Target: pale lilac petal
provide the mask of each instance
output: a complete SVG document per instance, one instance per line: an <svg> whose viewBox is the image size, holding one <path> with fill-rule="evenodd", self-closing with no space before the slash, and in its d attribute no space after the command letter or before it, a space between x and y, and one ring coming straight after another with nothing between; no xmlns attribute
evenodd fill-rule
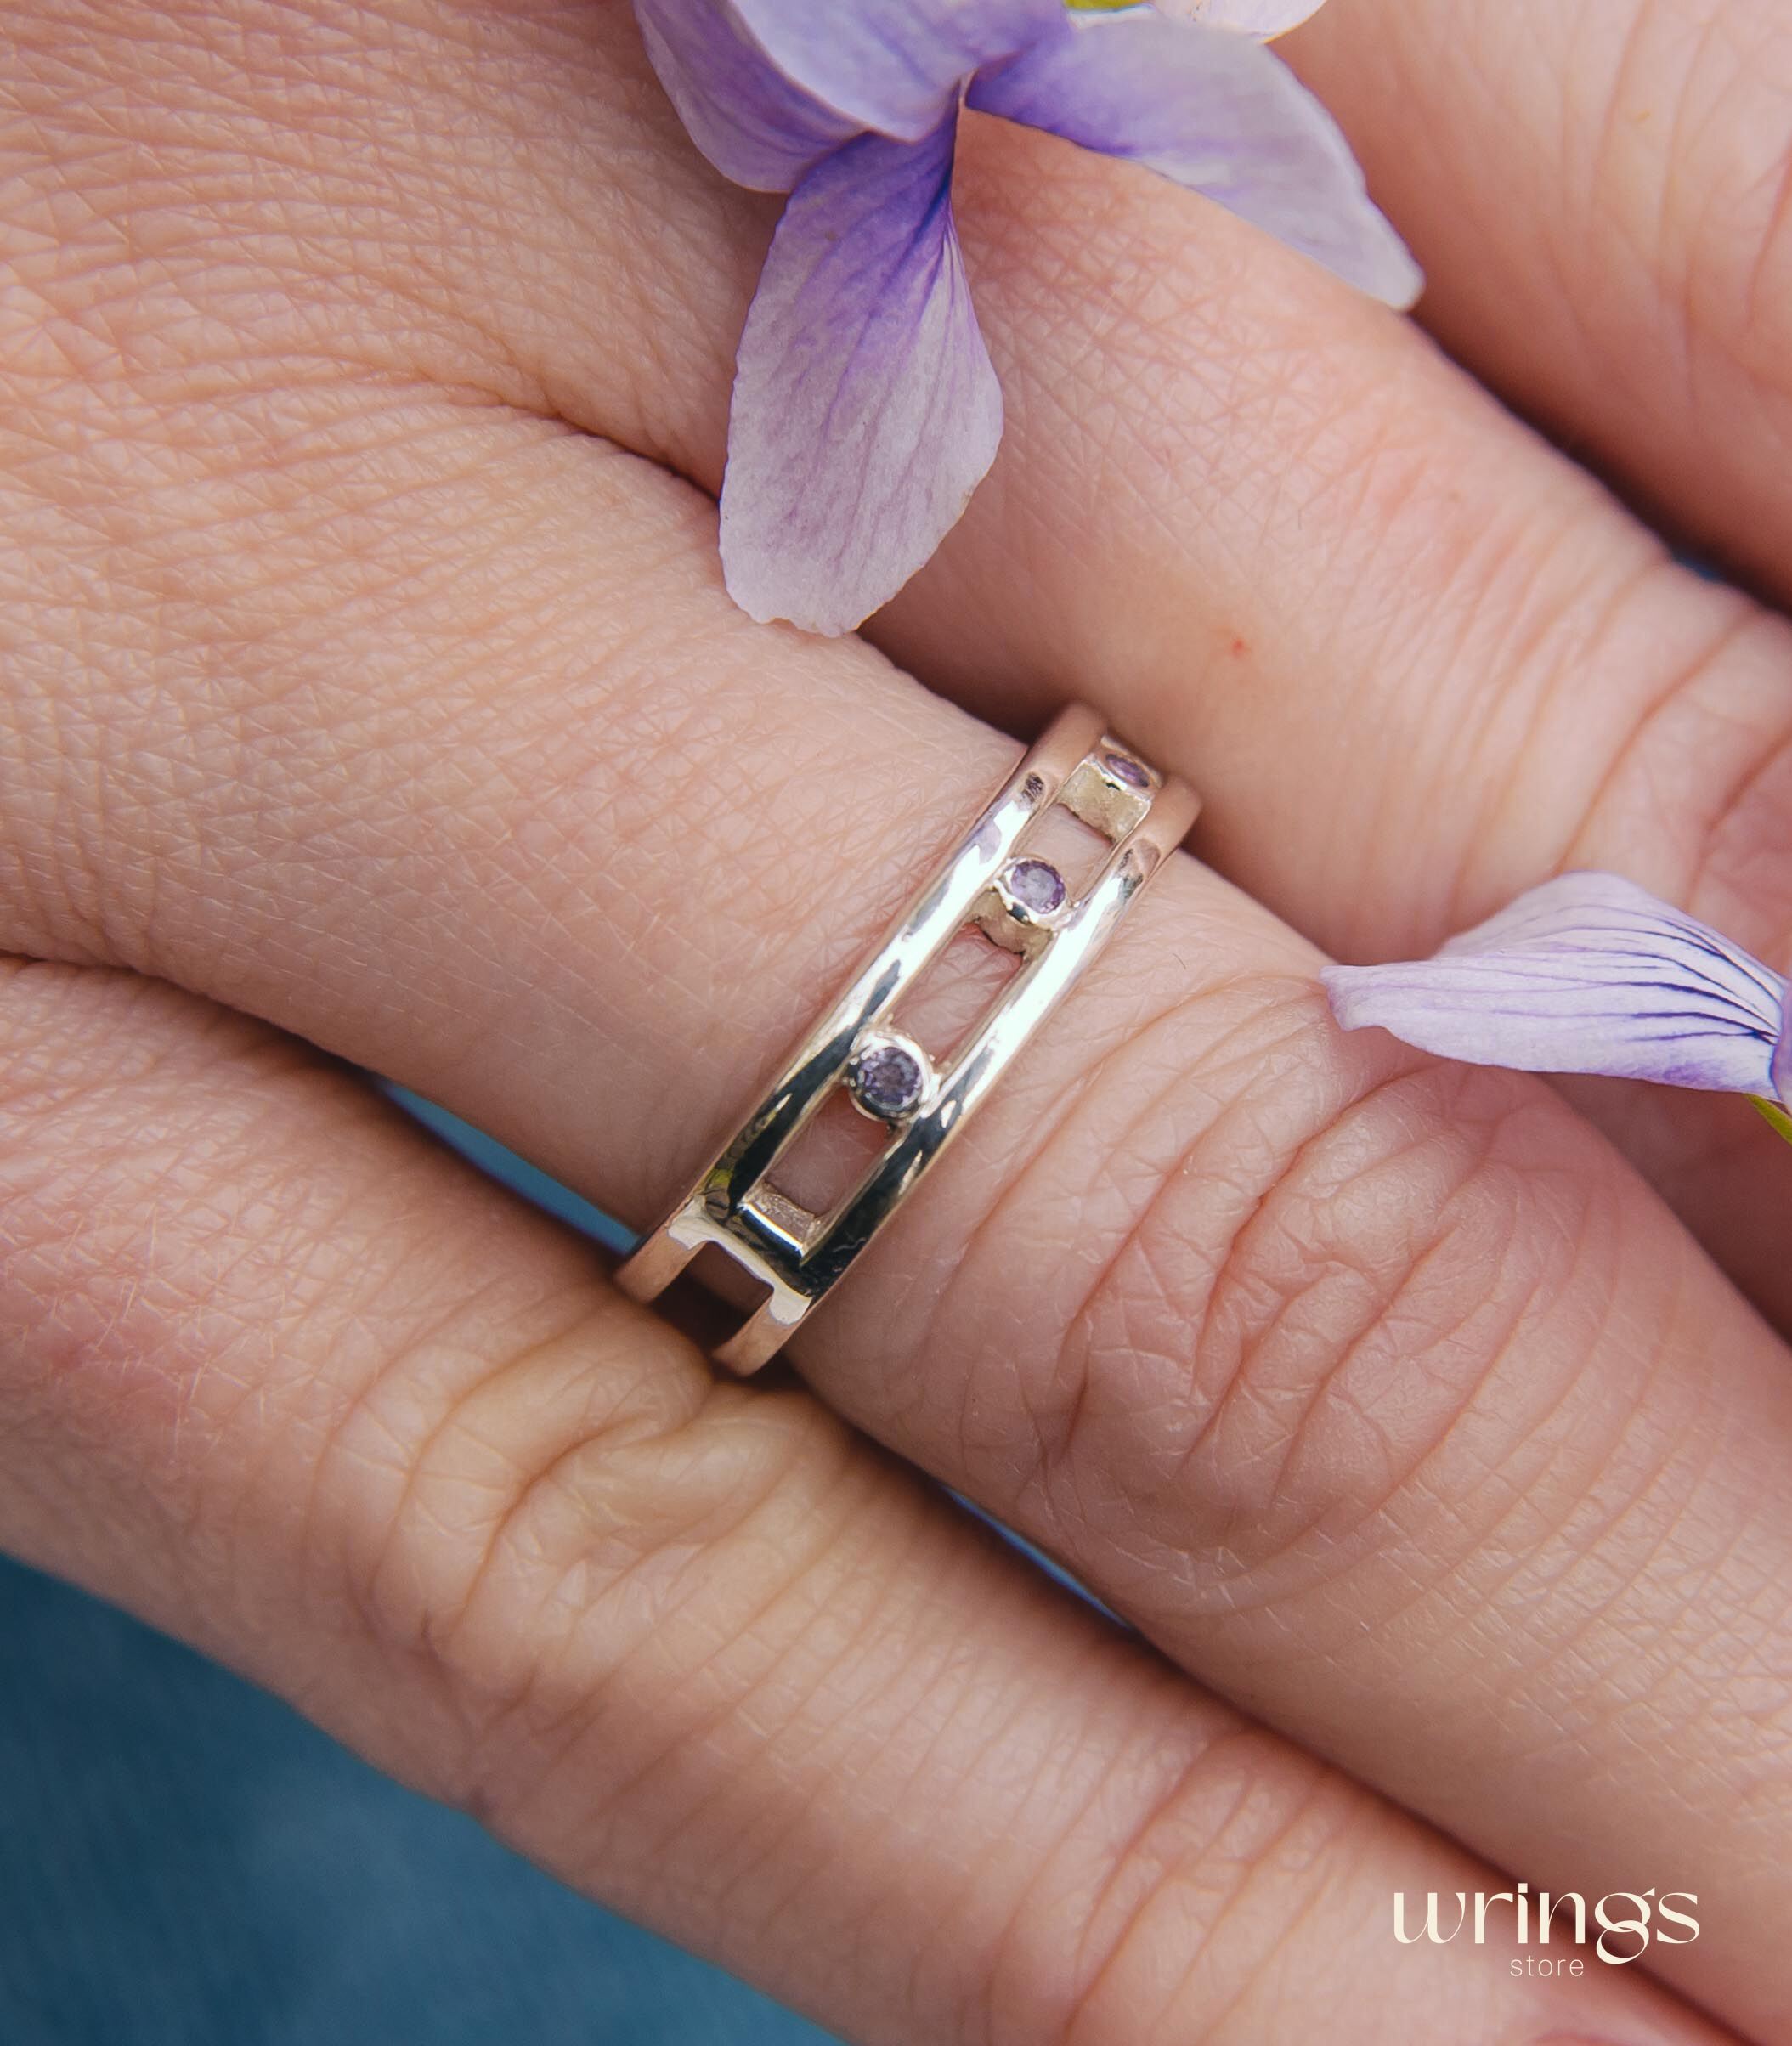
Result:
<svg viewBox="0 0 1792 2046"><path fill-rule="evenodd" d="M980 67L1009 55L1054 27L1064 13L1063 0L732 0L741 25L788 80L862 127L902 139L918 140L930 132L956 102L964 83Z"/></svg>
<svg viewBox="0 0 1792 2046"><path fill-rule="evenodd" d="M1608 1074L1690 1088L1773 1094L1775 1054L1789 991L1783 978L1715 931L1615 875L1575 873L1533 889L1484 924L1452 941L1431 961L1324 970L1333 1010L1345 1029L1378 1026L1420 1048L1474 1063L1535 1071Z"/></svg>
<svg viewBox="0 0 1792 2046"><path fill-rule="evenodd" d="M1422 276L1393 229L1368 199L1360 169L1332 118L1268 49L1244 35L1168 20L1151 9L1066 15L1057 32L975 79L967 97L971 105L1149 167L1206 195L1392 305L1408 306L1422 288Z"/></svg>
<svg viewBox="0 0 1792 2046"><path fill-rule="evenodd" d="M1159 12L1169 17L1268 40L1292 30L1317 13L1324 0L1154 0Z"/></svg>
<svg viewBox="0 0 1792 2046"><path fill-rule="evenodd" d="M741 185L766 191L789 191L812 165L858 131L861 124L823 105L792 84L748 37L726 0L635 0L636 14L649 61L692 139L721 175Z"/></svg>
<svg viewBox="0 0 1792 2046"><path fill-rule="evenodd" d="M773 244L739 348L721 512L721 551L730 594L755 619L782 618L823 634L848 631L890 598L930 556L991 465L1002 434L1001 393L977 328L949 210L955 116L918 145L863 136L816 167L792 196Z"/></svg>

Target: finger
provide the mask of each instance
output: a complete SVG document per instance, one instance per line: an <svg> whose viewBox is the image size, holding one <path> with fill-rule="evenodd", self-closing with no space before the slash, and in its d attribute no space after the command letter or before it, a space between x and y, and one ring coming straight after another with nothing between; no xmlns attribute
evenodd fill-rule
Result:
<svg viewBox="0 0 1792 2046"><path fill-rule="evenodd" d="M1787 1993L1771 1901L1792 1781L1773 1670L1787 1656L1784 1606L1764 1588L1792 1582L1792 1381L1786 1358L1637 1182L1540 1088L1369 1051L1326 1031L1309 947L1219 883L1177 867L823 1320L803 1361L830 1399L893 1444L1054 1549L1179 1658L1495 1854L1563 1887L1648 1888L1639 1861L1715 1901L1706 1937L1659 1962L1744 2022L1763 2022ZM281 461L249 475L190 461L116 499L76 461L72 499L134 534L105 557L110 598L159 621L155 652L72 709L55 676L59 625L48 613L21 672L57 709L54 745L27 714L19 726L3 906L16 944L110 958L182 980L418 1086L641 1222L712 1151L758 1083L1012 760L1012 745L895 675L867 647L764 634L726 603L715 574L713 507L664 473L573 434L385 382L280 393ZM1744 1672L1761 1690L1745 1716L1721 1702Z"/></svg>
<svg viewBox="0 0 1792 2046"><path fill-rule="evenodd" d="M1783 11L1740 0L1619 1L1586 11L1530 0L1517 7L1443 0L1349 0L1328 10L1287 48L1291 58L1338 112L1429 272L1427 321L1462 359L1645 501L1665 523L1785 596L1792 546L1792 394L1785 186L1792 29Z"/></svg>
<svg viewBox="0 0 1792 2046"><path fill-rule="evenodd" d="M1148 2031L1263 2043L1439 2036L1507 2046L1592 2022L1611 2040L1716 2046L1705 2025L1631 1981L1514 1981L1509 1928L1471 1958L1417 1947L1384 1989L1340 2019L1335 2001L1380 1943L1393 1891L1491 1891L1491 1874L1177 1680L831 1421L806 1395L717 1388L687 1343L606 1291L573 1245L425 1145L365 1092L270 1033L125 977L11 966L0 974L0 1198L6 1220L0 1306L11 1340L0 1389L0 1516L7 1541L220 1653L425 1789L465 1804L566 1878L723 1958L857 2039L1130 2041ZM1283 1928L1300 1927L1303 1968L1274 1964Z"/></svg>
<svg viewBox="0 0 1792 2046"><path fill-rule="evenodd" d="M1778 959L1792 950L1784 832L1792 648L1785 627L1670 566L1648 536L1393 323L1248 232L1147 178L992 124L970 126L958 185L982 319L1002 370L1010 422L1003 461L936 566L879 629L901 658L976 708L1020 721L1079 691L1105 703L1142 743L1208 789L1205 850L1330 948L1354 958L1422 951L1563 864L1615 866ZM21 273L57 314L48 376L90 359L135 245L155 247L163 293L133 301L147 328L132 359L159 364L178 389L189 297L227 313L230 259L253 267L254 362L314 367L319 321L376 373L414 374L576 417L713 483L720 469L732 352L770 219L761 203L726 190L681 144L620 9L478 23L453 10L365 22L352 44L286 14L269 66L246 85L218 17L159 16L122 38L114 15L33 15L8 31L54 47L15 72L42 166L80 162L93 203L82 230ZM1767 1311L1792 1326L1792 1280L1772 1218L1792 1193L1792 1161L1766 1147L1735 1104L1599 1103L1601 1115ZM187 77L204 118L170 128L138 89L118 121L100 114L142 75L139 29L161 66ZM221 209L207 165L228 157L236 178ZM345 111L371 146L345 156L337 143ZM297 177L313 230L286 233Z"/></svg>

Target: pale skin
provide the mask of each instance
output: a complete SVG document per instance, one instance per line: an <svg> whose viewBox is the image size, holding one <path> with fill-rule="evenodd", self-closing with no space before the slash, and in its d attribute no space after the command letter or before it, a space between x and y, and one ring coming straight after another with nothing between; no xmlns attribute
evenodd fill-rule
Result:
<svg viewBox="0 0 1792 2046"><path fill-rule="evenodd" d="M557 1873L878 2046L1783 2041L1792 2024L1786 1844L1792 1833L1792 1160L1740 1103L1467 1072L1330 1027L1314 964L1420 951L1563 866L1611 866L1792 964L1792 25L1756 0L1339 0L1286 48L1342 117L1433 280L1419 332L1187 195L1043 138L969 122L958 213L1010 423L998 470L935 563L858 641L753 626L721 591L714 530L731 354L775 207L722 185L681 139L619 3L165 7L40 0L0 21L0 1540L247 1670L395 1774L467 1807ZM595 1255L442 1156L332 1059L390 1073L475 1120L637 1225L651 1223L1056 703L1075 695L1208 794L1204 827L948 1160L763 1389L716 1382L687 1337L616 1296ZM1699 1938L1575 1976L1530 1966L1497 1907L1484 1947L1396 1943L1393 1894L1512 1890L1697 1893ZM1042 1541L1143 1631L1124 1638L974 1528L903 1460ZM1759 594L1701 580L1478 377Z"/></svg>

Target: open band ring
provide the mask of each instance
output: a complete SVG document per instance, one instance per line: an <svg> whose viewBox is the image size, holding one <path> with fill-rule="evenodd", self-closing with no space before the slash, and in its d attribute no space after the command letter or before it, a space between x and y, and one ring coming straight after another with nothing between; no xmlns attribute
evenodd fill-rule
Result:
<svg viewBox="0 0 1792 2046"><path fill-rule="evenodd" d="M715 1353L717 1362L745 1375L766 1364L910 1194L1032 1035L1111 937L1121 915L1194 822L1200 800L1181 781L1161 776L1109 733L1100 714L1079 704L1061 712L971 828L912 900L879 948L795 1051L736 1134L619 1270L619 1284L637 1301L655 1299L705 1246L715 1245L767 1291L750 1318ZM967 926L1020 956L1020 966L960 1045L940 1065L887 1020L898 1003ZM780 1159L838 1087L889 1133L882 1150L828 1213L815 1214L780 1194L771 1178ZM1078 896L1055 868L1025 850L1035 825L1058 804L1109 842L1109 857Z"/></svg>

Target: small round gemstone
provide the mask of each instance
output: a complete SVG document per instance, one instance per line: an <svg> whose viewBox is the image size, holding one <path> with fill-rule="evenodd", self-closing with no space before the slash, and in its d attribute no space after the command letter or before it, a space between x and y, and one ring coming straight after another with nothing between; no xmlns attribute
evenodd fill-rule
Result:
<svg viewBox="0 0 1792 2046"><path fill-rule="evenodd" d="M1060 907L1066 898L1066 884L1056 868L1045 861L1030 858L1015 862L1005 876L1005 889L1012 901L1037 916L1049 916Z"/></svg>
<svg viewBox="0 0 1792 2046"><path fill-rule="evenodd" d="M1152 785L1150 773L1140 762L1124 754L1109 749L1102 755L1102 765L1111 776L1134 788L1147 792Z"/></svg>
<svg viewBox="0 0 1792 2046"><path fill-rule="evenodd" d="M920 1063L914 1054L900 1045L879 1045L867 1049L854 1060L849 1079L856 1097L863 1106L879 1117L890 1119L905 1114L919 1104L925 1084Z"/></svg>

